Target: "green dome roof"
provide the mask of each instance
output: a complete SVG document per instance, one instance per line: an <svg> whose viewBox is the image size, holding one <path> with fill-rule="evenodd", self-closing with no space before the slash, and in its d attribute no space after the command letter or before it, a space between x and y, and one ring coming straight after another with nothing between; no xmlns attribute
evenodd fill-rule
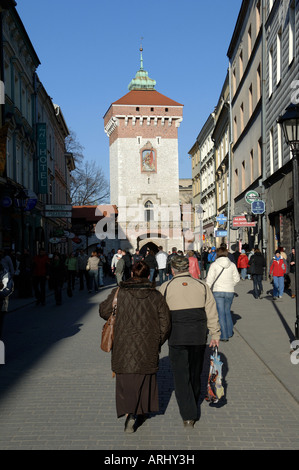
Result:
<svg viewBox="0 0 299 470"><path fill-rule="evenodd" d="M133 78L128 86L129 91L136 90L153 90L155 89L156 81L148 77L148 72L143 69L143 60L142 53L143 49L144 48L140 47L140 68L137 72L134 79Z"/></svg>

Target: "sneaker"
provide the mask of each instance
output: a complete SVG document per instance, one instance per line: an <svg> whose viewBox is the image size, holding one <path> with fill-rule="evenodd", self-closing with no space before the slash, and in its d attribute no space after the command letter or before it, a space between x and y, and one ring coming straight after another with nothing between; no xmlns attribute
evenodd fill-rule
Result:
<svg viewBox="0 0 299 470"><path fill-rule="evenodd" d="M278 296L278 298L282 298L282 296Z"/></svg>
<svg viewBox="0 0 299 470"><path fill-rule="evenodd" d="M277 297L273 296L273 300L277 300Z"/></svg>

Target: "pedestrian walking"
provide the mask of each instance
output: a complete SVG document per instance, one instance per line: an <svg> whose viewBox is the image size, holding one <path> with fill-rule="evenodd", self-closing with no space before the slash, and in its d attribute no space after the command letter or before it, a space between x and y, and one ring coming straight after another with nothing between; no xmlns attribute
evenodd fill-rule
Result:
<svg viewBox="0 0 299 470"><path fill-rule="evenodd" d="M244 249L242 249L241 252L240 256L238 258L237 264L237 268L240 269L241 277L242 280L245 280L247 275L248 262L248 258L246 254Z"/></svg>
<svg viewBox="0 0 299 470"><path fill-rule="evenodd" d="M215 246L212 246L210 252L209 252L207 257L206 272L206 277L208 274L208 272L212 263L215 261L216 257L216 250Z"/></svg>
<svg viewBox="0 0 299 470"><path fill-rule="evenodd" d="M91 293L93 288L94 288L95 292L98 292L98 271L99 261L100 261L97 255L97 252L94 250L89 258L87 264L87 269L89 277L88 292Z"/></svg>
<svg viewBox="0 0 299 470"><path fill-rule="evenodd" d="M228 250L221 247L217 249L217 257L215 261L211 266L206 279L206 283L211 289L216 302L221 330L221 334L220 341L228 341L233 335L233 323L231 313L231 307L234 296L234 286L239 282L240 278L236 265L228 258Z"/></svg>
<svg viewBox="0 0 299 470"><path fill-rule="evenodd" d="M125 432L135 432L135 423L141 422L146 417L147 413L159 411L158 388L156 376L158 369L160 349L168 337L171 326L169 309L163 296L157 291L149 280L149 267L143 260L132 266L133 277L121 283L117 298L117 308L112 355L112 370L116 375L116 410L118 418L126 414ZM116 289L114 289L105 301L100 304L99 308L100 316L106 320L109 318Z"/></svg>
<svg viewBox="0 0 299 470"><path fill-rule="evenodd" d="M151 250L147 250L146 256L145 256L144 260L147 265L148 263L148 265L150 269L150 280L152 283L155 279L156 270L158 270L158 266L154 252Z"/></svg>
<svg viewBox="0 0 299 470"><path fill-rule="evenodd" d="M119 248L115 254L113 255L111 263L111 271L114 276L115 272L116 266L119 260L122 256L122 250Z"/></svg>
<svg viewBox="0 0 299 470"><path fill-rule="evenodd" d="M168 254L164 251L162 246L159 246L158 249L159 250L157 254L156 255L156 259L158 267L159 280L159 284L162 285L166 280L166 269Z"/></svg>
<svg viewBox="0 0 299 470"><path fill-rule="evenodd" d="M103 287L104 285L104 267L106 263L106 260L102 250L101 248L98 253L99 262L98 269L98 285L99 287Z"/></svg>
<svg viewBox="0 0 299 470"><path fill-rule="evenodd" d="M57 251L53 256L53 257L49 265L49 287L54 290L54 295L57 307L62 304L62 290L64 282L66 278L66 267L64 262L60 255Z"/></svg>
<svg viewBox="0 0 299 470"><path fill-rule="evenodd" d="M290 254L288 255L287 260L287 272L289 276L290 282L290 286L289 286L291 294L291 297L294 298L296 297L296 285L295 278L296 272L295 253L295 248L293 247Z"/></svg>
<svg viewBox="0 0 299 470"><path fill-rule="evenodd" d="M140 261L143 260L143 256L140 253L139 249L136 249L135 251L135 255L134 253L132 259L132 264L135 264Z"/></svg>
<svg viewBox="0 0 299 470"><path fill-rule="evenodd" d="M279 248L275 252L275 256L271 264L269 274L273 276L273 300L277 300L277 298L282 298L284 290L284 276L286 272L287 267L284 258L281 256Z"/></svg>
<svg viewBox="0 0 299 470"><path fill-rule="evenodd" d="M168 278L168 280L172 279L173 275L172 276L171 262L172 258L177 255L177 247L172 247L172 249L171 253L168 254L166 269L166 275Z"/></svg>
<svg viewBox="0 0 299 470"><path fill-rule="evenodd" d="M124 251L124 255L122 257L124 261L124 272L123 277L125 281L131 277L132 257L129 251Z"/></svg>
<svg viewBox="0 0 299 470"><path fill-rule="evenodd" d="M33 261L33 286L35 294L36 300L36 305L45 305L46 289L46 281L48 273L49 263L50 261L48 256L43 248L41 248L38 255L34 256Z"/></svg>
<svg viewBox="0 0 299 470"><path fill-rule="evenodd" d="M198 279L200 278L200 272L199 263L197 258L195 255L193 250L189 250L187 254L189 261L189 272L193 278Z"/></svg>
<svg viewBox="0 0 299 470"><path fill-rule="evenodd" d="M174 378L175 394L184 427L193 427L198 418L198 402L200 395L201 382L200 378L202 370L208 332L211 336L210 347L219 346L220 328L215 300L209 287L203 281L193 278L189 272L189 258L176 255L172 258L171 263L173 278L159 287L159 291L163 294L170 309L172 325L170 336L168 340L170 360Z"/></svg>
<svg viewBox="0 0 299 470"><path fill-rule="evenodd" d="M67 258L65 262L65 265L67 269L67 292L69 296L72 296L72 292L75 288L75 284L76 276L78 272L78 261L76 256L75 258L75 253L71 252Z"/></svg>
<svg viewBox="0 0 299 470"><path fill-rule="evenodd" d="M120 257L117 262L115 269L115 273L117 285L119 286L120 284L124 279L125 265L125 261L123 258L123 257L125 254L126 253L125 250L120 250Z"/></svg>
<svg viewBox="0 0 299 470"><path fill-rule="evenodd" d="M8 301L9 297L13 291L14 286L13 283L13 279L11 275L0 260L0 340L2 340L3 328L4 318L8 310Z"/></svg>
<svg viewBox="0 0 299 470"><path fill-rule="evenodd" d="M82 248L79 252L77 259L77 263L79 278L79 290L84 290L84 278L85 280L87 290L88 288L88 272L86 268L88 261L88 256Z"/></svg>
<svg viewBox="0 0 299 470"><path fill-rule="evenodd" d="M253 290L255 299L260 299L263 291L263 287L262 282L263 278L263 274L266 263L264 256L258 248L255 248L254 252L251 256L248 263L249 265L248 269L249 269L253 282Z"/></svg>

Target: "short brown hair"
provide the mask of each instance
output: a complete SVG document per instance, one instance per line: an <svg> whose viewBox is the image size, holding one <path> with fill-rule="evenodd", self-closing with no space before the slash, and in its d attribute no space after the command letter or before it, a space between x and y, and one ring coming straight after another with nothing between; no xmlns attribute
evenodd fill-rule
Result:
<svg viewBox="0 0 299 470"><path fill-rule="evenodd" d="M135 263L132 267L133 276L139 278L148 278L150 274L150 269L148 265L143 261L138 261L140 262Z"/></svg>
<svg viewBox="0 0 299 470"><path fill-rule="evenodd" d="M227 248L222 247L218 247L220 248L217 248L216 252L217 256L217 258L224 257L228 257L228 252Z"/></svg>

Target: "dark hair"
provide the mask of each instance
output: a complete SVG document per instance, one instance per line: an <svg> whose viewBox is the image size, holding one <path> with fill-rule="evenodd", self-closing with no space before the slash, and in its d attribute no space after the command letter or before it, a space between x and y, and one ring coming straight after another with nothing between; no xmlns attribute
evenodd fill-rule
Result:
<svg viewBox="0 0 299 470"><path fill-rule="evenodd" d="M221 246L222 247L217 248L216 252L217 254L217 258L224 257L228 257L228 251L226 247L225 248Z"/></svg>
<svg viewBox="0 0 299 470"><path fill-rule="evenodd" d="M132 267L133 276L139 278L148 278L148 277L150 274L150 269L148 265L143 261L138 261L140 262L135 263Z"/></svg>

